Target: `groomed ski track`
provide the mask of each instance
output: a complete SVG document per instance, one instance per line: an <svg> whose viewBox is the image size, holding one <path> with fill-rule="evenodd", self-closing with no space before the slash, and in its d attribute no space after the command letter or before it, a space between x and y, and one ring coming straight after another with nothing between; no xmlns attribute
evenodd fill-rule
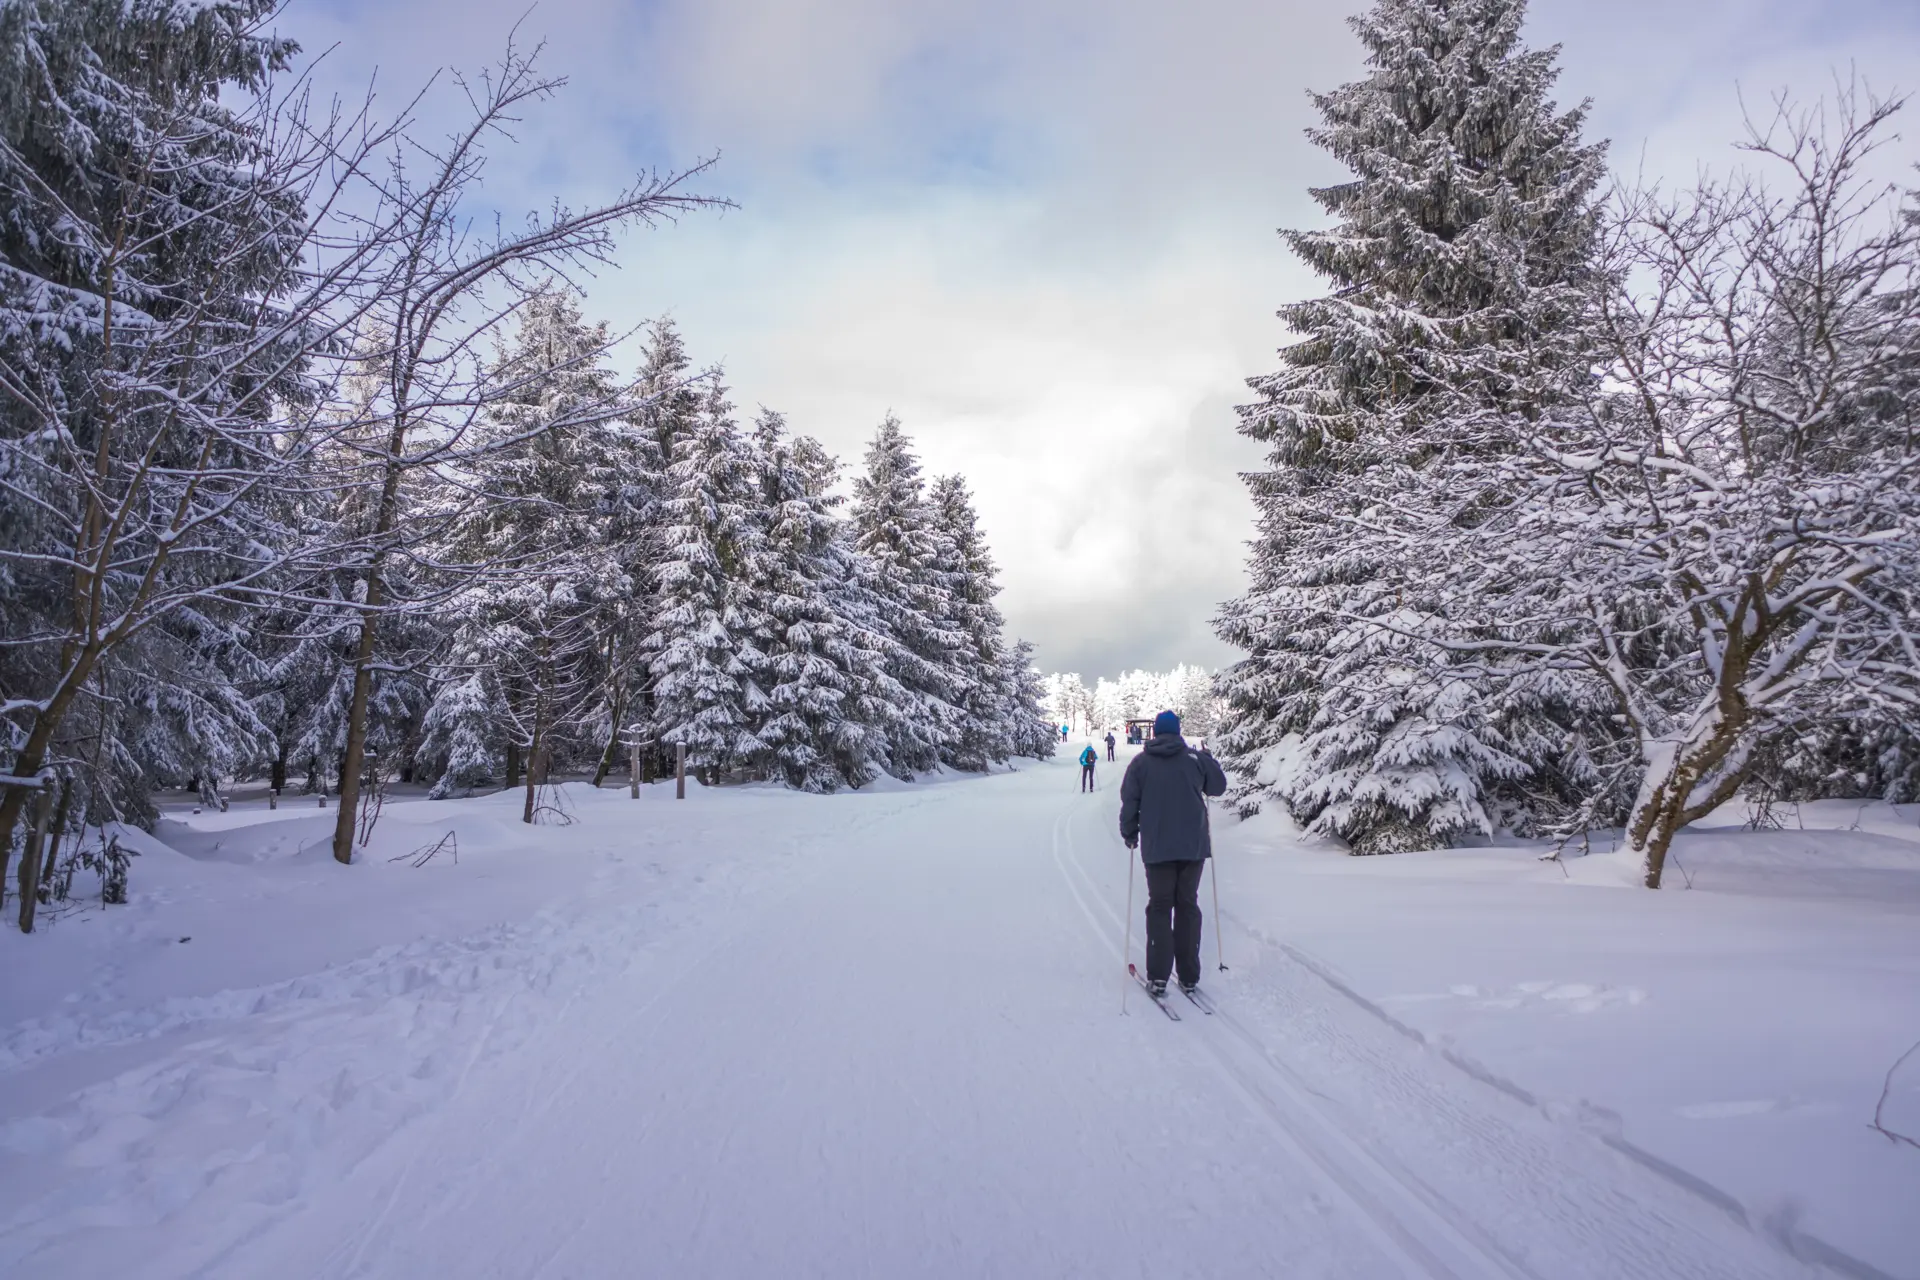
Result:
<svg viewBox="0 0 1920 1280"><path fill-rule="evenodd" d="M1626 1157L1578 1117L1558 1116L1469 1073L1347 996L1268 926L1261 938L1232 914L1232 866L1223 874L1228 974L1215 973L1212 919L1204 959L1215 1015L1164 1019L1125 975L1122 944L1129 858L1114 832L1119 768L1101 765L1101 792L1082 796L1066 759L1010 774L847 800L779 799L804 817L766 835L757 875L726 879L672 914L610 901L556 925L461 944L502 954L402 1020L377 999L268 1006L265 1021L212 1022L176 1039L141 1074L199 1106L208 1078L267 1113L249 1146L170 1154L197 1172L163 1188L115 1171L114 1160L194 1143L191 1128L126 1128L124 1080L92 1086L69 1104L92 1125L99 1172L68 1176L0 1223L0 1271L27 1276L613 1278L634 1277L1286 1277L1290 1280L1767 1280L1828 1274L1790 1257L1719 1205ZM403 1094L327 1074L329 1049L385 1038ZM386 1117L373 1140L336 1140L354 1114ZM141 1265L108 1272L133 1244ZM369 1113L370 1096L407 1100Z"/></svg>

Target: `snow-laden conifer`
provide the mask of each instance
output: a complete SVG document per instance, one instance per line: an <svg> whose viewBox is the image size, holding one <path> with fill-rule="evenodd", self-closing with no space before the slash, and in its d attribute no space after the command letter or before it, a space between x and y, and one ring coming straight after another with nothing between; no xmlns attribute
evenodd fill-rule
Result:
<svg viewBox="0 0 1920 1280"><path fill-rule="evenodd" d="M1383 529L1380 514L1401 505L1417 474L1457 453L1506 447L1476 426L1489 412L1533 414L1552 392L1558 372L1578 359L1595 224L1591 193L1601 174L1601 149L1580 142L1584 108L1560 113L1550 99L1556 51L1521 47L1524 0L1383 0L1352 24L1367 50L1368 76L1314 100L1324 122L1308 135L1353 171L1353 180L1312 192L1334 225L1284 233L1289 244L1333 289L1279 313L1300 339L1282 351L1281 370L1251 381L1257 400L1241 409L1241 431L1270 445L1270 470L1250 478L1260 518L1247 595L1223 609L1218 632L1250 654L1221 677L1232 710L1222 744L1237 767L1243 811L1276 793L1312 829L1344 837L1361 853L1442 843L1491 825L1481 798L1490 784L1530 771L1497 727L1506 710L1486 706L1480 690L1430 673L1424 648L1384 638L1382 623L1424 626L1462 602L1411 596L1405 566L1432 550ZM1290 759L1278 770L1268 757L1284 744Z"/></svg>
<svg viewBox="0 0 1920 1280"><path fill-rule="evenodd" d="M755 531L752 524L753 477L724 388L715 381L709 388L694 426L675 440L669 472L672 489L666 504L668 542L655 574L657 613L645 644L653 677L654 717L661 743L685 748L688 766L711 783L736 766L760 758L766 747L753 733L769 703L755 676L766 659L755 646L756 620L744 572Z"/></svg>
<svg viewBox="0 0 1920 1280"><path fill-rule="evenodd" d="M532 819L535 789L552 767L569 765L597 747L581 730L609 684L601 636L632 590L608 529L615 489L622 393L603 360L609 338L603 325L587 324L572 296L552 288L526 300L515 333L490 372L498 391L475 435L476 454L443 498L457 506L439 557L446 563L473 566L438 613L452 638L430 722L443 730L426 738L427 758L468 778L478 769L474 751L457 758L447 732L475 715L473 675L492 693L498 748L526 761L528 793L525 815ZM436 789L443 794L469 783L443 772Z"/></svg>
<svg viewBox="0 0 1920 1280"><path fill-rule="evenodd" d="M1003 618L993 599L998 593L997 568L991 557L964 476L947 474L934 480L929 499L938 550L935 567L947 594L946 624L963 642L949 657L949 682L960 717L956 728L943 743L942 762L963 770L979 772L1008 758L1018 700L1004 655Z"/></svg>
<svg viewBox="0 0 1920 1280"><path fill-rule="evenodd" d="M858 718L871 703L862 695L877 675L877 654L865 644L835 585L852 574L829 490L838 467L815 440L789 436L782 415L764 409L755 424L750 446L758 487L755 515L759 530L746 569L758 629L753 652L760 662L753 676L766 697L754 734L762 749L748 764L757 772L801 790L826 791L863 784L873 778L878 726L862 724Z"/></svg>
<svg viewBox="0 0 1920 1280"><path fill-rule="evenodd" d="M609 646L616 656L611 668L624 678L617 700L619 715L611 719L612 728L665 762L667 754L657 721L652 656L643 641L652 633L658 609L657 569L669 547L672 480L669 474L676 442L696 429L704 387L712 375L696 371L677 325L669 318L659 318L646 327L644 352L633 390L633 409L626 418L626 437L612 536L636 589L631 614L620 641Z"/></svg>
<svg viewBox="0 0 1920 1280"><path fill-rule="evenodd" d="M1057 727L1045 708L1046 694L1043 678L1033 662L1033 646L1023 639L1005 647L1002 662L1009 691L1007 748L1012 755L1040 759L1051 758L1058 744Z"/></svg>
<svg viewBox="0 0 1920 1280"><path fill-rule="evenodd" d="M908 778L937 766L944 746L959 731L962 714L954 702L965 693L954 678L965 637L948 623L953 610L949 588L939 569L940 548L917 457L898 419L889 413L876 432L865 454L865 472L856 479L851 524L865 587L879 605L887 643L884 670L905 696L890 727L887 768L898 777Z"/></svg>
<svg viewBox="0 0 1920 1280"><path fill-rule="evenodd" d="M150 785L263 760L270 740L243 692L260 659L227 587L277 555L274 503L256 482L263 470L289 481L298 466L259 441L270 415L308 399L304 355L310 336L271 292L301 257L303 202L283 155L264 151L257 93L298 47L263 30L276 6L261 1L125 5L20 0L0 8L0 404L0 689L5 691L7 773L62 772L84 821L151 818ZM0 797L0 877L27 791L6 787Z"/></svg>
<svg viewBox="0 0 1920 1280"><path fill-rule="evenodd" d="M501 699L495 670L478 666L441 687L422 722L421 757L441 762L429 796L435 799L472 794L475 790L490 787L498 773L501 716L499 710Z"/></svg>

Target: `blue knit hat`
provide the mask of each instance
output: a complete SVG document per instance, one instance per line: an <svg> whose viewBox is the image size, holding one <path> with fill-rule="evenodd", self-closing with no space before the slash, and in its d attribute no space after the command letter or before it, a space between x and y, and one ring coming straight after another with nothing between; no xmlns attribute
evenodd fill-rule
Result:
<svg viewBox="0 0 1920 1280"><path fill-rule="evenodd" d="M1169 709L1158 714L1154 721L1153 728L1155 736L1170 735L1178 735L1180 731L1180 717Z"/></svg>

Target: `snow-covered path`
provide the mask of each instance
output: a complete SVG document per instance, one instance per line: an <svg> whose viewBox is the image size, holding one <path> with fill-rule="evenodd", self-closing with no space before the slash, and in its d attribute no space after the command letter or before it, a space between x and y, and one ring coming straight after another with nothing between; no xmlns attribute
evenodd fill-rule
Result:
<svg viewBox="0 0 1920 1280"><path fill-rule="evenodd" d="M1228 935L1230 974L1208 976L1221 1013L1168 1022L1136 992L1123 1018L1120 944L1127 857L1114 832L1116 770L1103 766L1103 793L1078 796L1069 768L1051 764L996 778L862 799L857 820L767 834L790 854L669 921L608 902L507 947L507 966L546 965L551 982L500 982L498 957L434 1002L344 1001L186 1034L137 1080L99 1086L84 1131L103 1161L145 1161L140 1187L62 1172L43 1201L0 1220L0 1263L14 1275L358 1277L905 1276L1634 1278L1755 1280L1815 1274L1699 1196L1408 1038L1317 973L1309 956L1242 930ZM122 1094L204 1111L204 1124L145 1129L107 1104ZM179 1183L154 1186L154 1143L193 1144L174 1154ZM279 1112L291 1082L313 1106ZM365 1078L370 1058L402 1083ZM138 1190L140 1213L109 1202Z"/></svg>

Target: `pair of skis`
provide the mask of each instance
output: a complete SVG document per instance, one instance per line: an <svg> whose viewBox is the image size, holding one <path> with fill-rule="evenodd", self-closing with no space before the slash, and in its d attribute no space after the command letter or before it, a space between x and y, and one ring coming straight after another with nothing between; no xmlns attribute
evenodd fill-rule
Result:
<svg viewBox="0 0 1920 1280"><path fill-rule="evenodd" d="M1129 961L1128 972L1140 985L1150 998L1168 1018L1174 1021L1181 1020L1179 1012L1171 1005L1166 992L1156 993L1135 965ZM1212 1015L1214 1011L1209 998L1201 994L1198 990L1188 991L1182 988L1182 994L1205 1014Z"/></svg>

